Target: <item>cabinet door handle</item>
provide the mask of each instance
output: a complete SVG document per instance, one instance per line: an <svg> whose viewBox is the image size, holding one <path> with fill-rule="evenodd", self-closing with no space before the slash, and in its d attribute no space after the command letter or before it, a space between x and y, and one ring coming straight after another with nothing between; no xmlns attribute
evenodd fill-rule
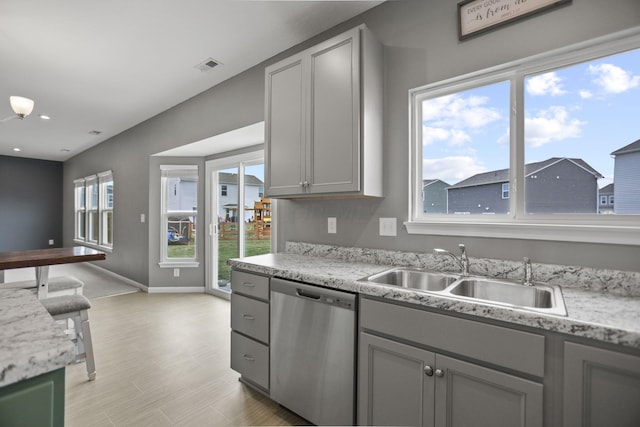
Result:
<svg viewBox="0 0 640 427"><path fill-rule="evenodd" d="M424 367L424 371L426 375L430 377L433 376L434 372L433 368L431 366L427 365Z"/></svg>
<svg viewBox="0 0 640 427"><path fill-rule="evenodd" d="M256 285L250 282L243 282L243 286L252 288Z"/></svg>
<svg viewBox="0 0 640 427"><path fill-rule="evenodd" d="M255 320L255 317L252 315L247 314L243 314L242 317L247 320Z"/></svg>
<svg viewBox="0 0 640 427"><path fill-rule="evenodd" d="M445 375L444 371L440 369L436 369L435 374L438 377L443 377Z"/></svg>
<svg viewBox="0 0 640 427"><path fill-rule="evenodd" d="M250 362L254 362L255 360L256 359L252 356L248 354L243 354L243 358L248 361Z"/></svg>

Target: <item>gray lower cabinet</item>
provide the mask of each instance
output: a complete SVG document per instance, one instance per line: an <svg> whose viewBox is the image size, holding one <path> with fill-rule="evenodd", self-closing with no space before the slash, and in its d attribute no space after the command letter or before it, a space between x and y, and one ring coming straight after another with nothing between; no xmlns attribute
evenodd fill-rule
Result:
<svg viewBox="0 0 640 427"><path fill-rule="evenodd" d="M242 381L268 394L269 387L269 277L232 269L231 286L232 290L231 301L231 368L241 374Z"/></svg>
<svg viewBox="0 0 640 427"><path fill-rule="evenodd" d="M360 400L359 425L452 426L496 427L501 426L542 426L542 384L398 342L362 332L360 336Z"/></svg>
<svg viewBox="0 0 640 427"><path fill-rule="evenodd" d="M564 427L588 426L593 427L640 427L640 357L571 342L565 342L564 375Z"/></svg>
<svg viewBox="0 0 640 427"><path fill-rule="evenodd" d="M358 425L393 425L451 427L473 426L478 427L541 427L543 423L543 391L545 338L537 334L366 298L362 298L360 302Z"/></svg>

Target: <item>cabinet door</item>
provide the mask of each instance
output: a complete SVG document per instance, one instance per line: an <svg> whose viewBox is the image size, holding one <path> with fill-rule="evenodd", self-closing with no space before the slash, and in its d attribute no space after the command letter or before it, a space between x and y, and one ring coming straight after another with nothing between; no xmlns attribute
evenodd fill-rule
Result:
<svg viewBox="0 0 640 427"><path fill-rule="evenodd" d="M307 173L309 180L308 193L351 192L360 191L360 120L359 116L360 100L360 36L359 29L355 29L319 45L310 54L310 77L308 121L308 147L309 151Z"/></svg>
<svg viewBox="0 0 640 427"><path fill-rule="evenodd" d="M427 376L424 369L428 366L434 369L435 355L431 352L361 332L360 336L359 369L359 391L358 424L363 425L398 426L433 426L434 418L433 410L434 388L434 376Z"/></svg>
<svg viewBox="0 0 640 427"><path fill-rule="evenodd" d="M304 56L297 55L267 68L265 76L266 94L265 104L266 118L265 124L266 186L266 192L268 196L300 194L305 192L305 160L307 156L305 149L305 82L304 75L305 69Z"/></svg>
<svg viewBox="0 0 640 427"><path fill-rule="evenodd" d="M564 426L568 427L579 426L604 427L608 426L623 427L636 427L640 425L640 357L610 351L569 342L565 344L564 379Z"/></svg>
<svg viewBox="0 0 640 427"><path fill-rule="evenodd" d="M436 426L459 427L465 426L484 427L541 427L543 422L543 385L538 383L437 354L436 359L436 398L435 402Z"/></svg>

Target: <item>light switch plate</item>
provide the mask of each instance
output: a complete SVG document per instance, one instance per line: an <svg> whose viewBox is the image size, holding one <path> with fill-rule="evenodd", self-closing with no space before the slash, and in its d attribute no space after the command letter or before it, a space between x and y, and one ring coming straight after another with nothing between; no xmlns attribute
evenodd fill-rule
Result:
<svg viewBox="0 0 640 427"><path fill-rule="evenodd" d="M328 233L331 234L336 234L337 230L337 219L334 217L329 217L328 220Z"/></svg>
<svg viewBox="0 0 640 427"><path fill-rule="evenodd" d="M384 218L380 217L379 220L379 236L397 236L397 218Z"/></svg>

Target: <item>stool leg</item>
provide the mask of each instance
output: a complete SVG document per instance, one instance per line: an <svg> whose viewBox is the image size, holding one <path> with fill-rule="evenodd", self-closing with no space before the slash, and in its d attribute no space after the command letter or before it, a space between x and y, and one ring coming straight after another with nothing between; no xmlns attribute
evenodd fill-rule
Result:
<svg viewBox="0 0 640 427"><path fill-rule="evenodd" d="M82 339L84 346L86 357L86 365L89 381L95 380L96 374L94 355L90 328L90 324L87 310L82 310L80 313L81 321Z"/></svg>

